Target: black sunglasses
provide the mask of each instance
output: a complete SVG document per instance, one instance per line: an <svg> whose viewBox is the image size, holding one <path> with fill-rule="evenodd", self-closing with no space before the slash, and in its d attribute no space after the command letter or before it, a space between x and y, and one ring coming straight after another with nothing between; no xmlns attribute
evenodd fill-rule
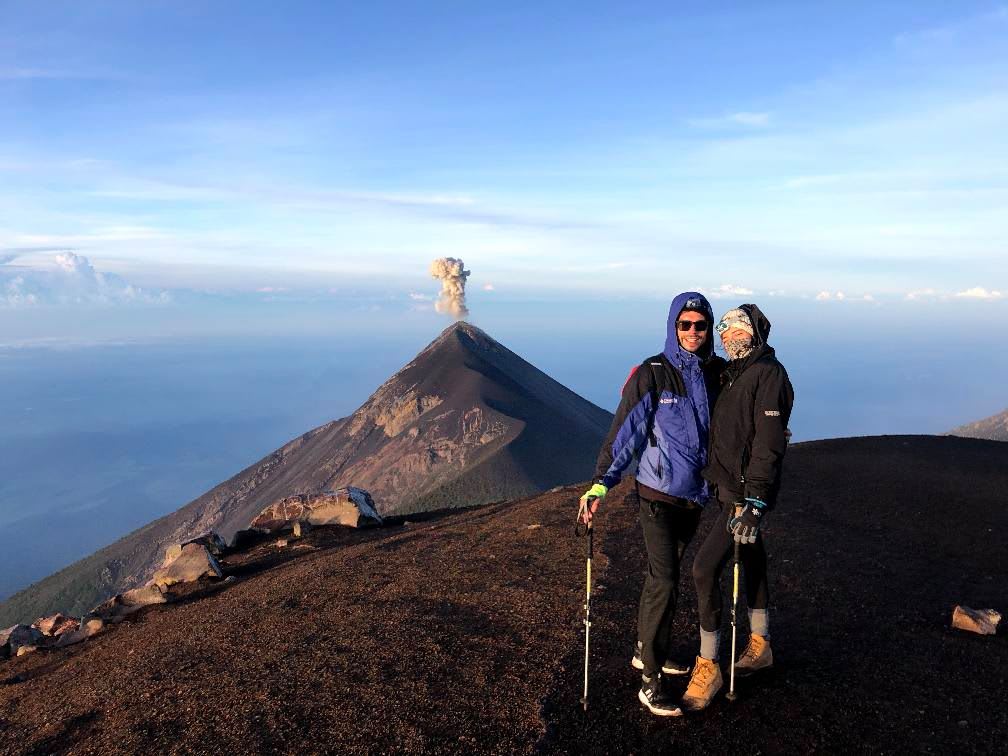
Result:
<svg viewBox="0 0 1008 756"><path fill-rule="evenodd" d="M708 321L704 320L693 321L685 320L677 321L678 331L687 332L694 328L698 332L705 332L708 328Z"/></svg>

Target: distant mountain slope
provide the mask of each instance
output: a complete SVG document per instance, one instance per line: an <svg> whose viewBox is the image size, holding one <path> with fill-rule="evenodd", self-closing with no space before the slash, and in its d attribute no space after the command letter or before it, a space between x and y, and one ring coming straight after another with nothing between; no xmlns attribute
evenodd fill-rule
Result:
<svg viewBox="0 0 1008 756"><path fill-rule="evenodd" d="M948 432L950 435L1000 441L1008 441L1008 410L991 417L963 425Z"/></svg>
<svg viewBox="0 0 1008 756"><path fill-rule="evenodd" d="M595 456L611 421L611 414L575 394L472 325L462 322L452 325L374 393L354 414L307 432L175 512L138 529L113 544L14 595L0 607L0 628L57 610L80 614L105 598L141 583L150 575L166 546L213 529L228 538L270 503L285 496L351 484L369 490L382 514L411 512L513 499L590 477Z"/></svg>
<svg viewBox="0 0 1008 756"><path fill-rule="evenodd" d="M183 604L154 607L76 648L0 661L0 753L158 753L215 751L223 753L766 753L876 753L902 749L950 753L1002 752L1008 711L1003 704L1008 652L1004 637L981 637L949 629L953 604L1006 609L1008 508L1002 505L1008 482L1008 444L971 439L897 435L800 443L789 449L780 501L766 519L775 669L738 682L738 700L729 704L721 693L707 711L670 722L657 720L638 703L639 674L629 667L645 556L631 485L617 487L603 506L596 531L588 714L581 708L585 539L573 535L572 522L580 485L503 505L367 531L311 532L303 549L265 548L223 566L236 580L210 595ZM689 661L698 649L696 599L689 573L692 555L713 521L709 509L685 558L681 606L674 619L677 657ZM730 639L722 641L722 671L727 676ZM682 694L686 678L670 678L673 694ZM747 633L745 609L739 612L740 635Z"/></svg>

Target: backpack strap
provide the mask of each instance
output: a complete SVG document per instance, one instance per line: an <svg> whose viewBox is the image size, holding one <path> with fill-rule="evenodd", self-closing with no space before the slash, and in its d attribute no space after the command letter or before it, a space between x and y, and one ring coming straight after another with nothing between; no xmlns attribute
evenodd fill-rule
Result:
<svg viewBox="0 0 1008 756"><path fill-rule="evenodd" d="M669 391L679 396L686 396L685 385L680 373L668 360L665 355L661 353L645 360L649 368L651 377L650 393L651 397L651 410L647 423L647 434L649 445L653 447L657 446L657 440L654 430L655 419L661 393L665 391Z"/></svg>

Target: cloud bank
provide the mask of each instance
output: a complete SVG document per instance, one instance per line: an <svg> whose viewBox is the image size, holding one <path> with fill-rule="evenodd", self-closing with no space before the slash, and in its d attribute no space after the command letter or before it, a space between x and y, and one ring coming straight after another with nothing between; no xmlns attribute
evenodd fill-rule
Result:
<svg viewBox="0 0 1008 756"><path fill-rule="evenodd" d="M0 307L13 308L43 306L97 305L106 306L130 304L157 304L172 301L166 292L150 292L130 284L118 275L98 271L86 257L67 250L47 259L45 267L9 266L18 255L5 255L0 258Z"/></svg>

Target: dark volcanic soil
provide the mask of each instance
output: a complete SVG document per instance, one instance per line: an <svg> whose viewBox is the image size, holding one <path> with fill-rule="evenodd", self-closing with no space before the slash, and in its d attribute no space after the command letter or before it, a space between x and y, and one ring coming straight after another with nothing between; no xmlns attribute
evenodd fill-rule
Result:
<svg viewBox="0 0 1008 756"><path fill-rule="evenodd" d="M719 698L707 712L668 721L643 712L636 699L638 677L628 664L644 557L633 504L623 487L608 502L597 531L590 709L581 711L583 542L572 535L577 486L508 505L496 505L372 531L314 530L302 545L279 550L268 542L226 561L237 582L177 606L157 607L72 650L34 654L0 663L0 753L216 752L675 752L1003 752L1008 720L1004 702L1008 664L1005 636L979 637L949 629L953 604L1008 609L1008 444L939 437L883 437L800 444L789 453L785 491L765 527L771 559L772 631L777 669L740 685L736 704ZM686 574L680 621L684 659L696 653L695 597Z"/></svg>

